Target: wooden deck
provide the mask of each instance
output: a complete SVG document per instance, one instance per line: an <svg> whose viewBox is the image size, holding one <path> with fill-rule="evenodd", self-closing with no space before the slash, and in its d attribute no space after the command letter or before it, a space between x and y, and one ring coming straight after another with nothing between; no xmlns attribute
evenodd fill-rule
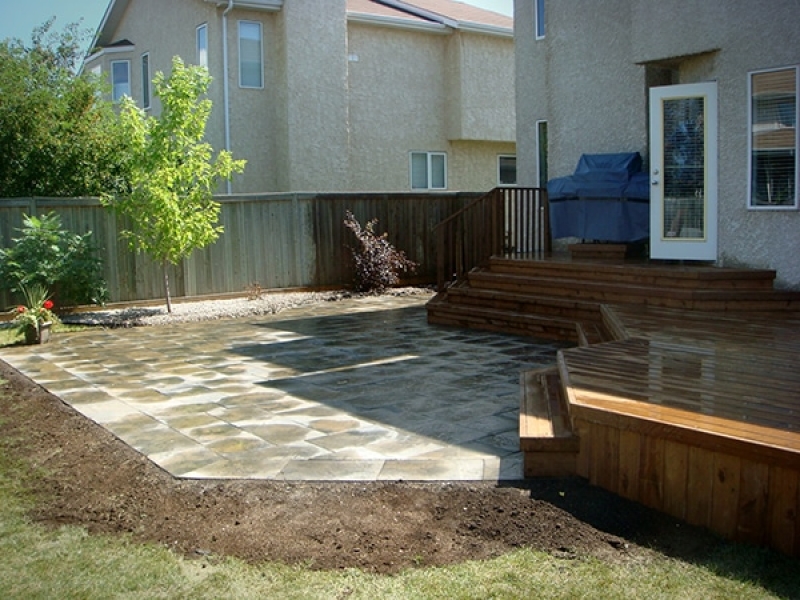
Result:
<svg viewBox="0 0 800 600"><path fill-rule="evenodd" d="M574 431L581 441L576 463L577 474L606 489L695 524L705 526L731 539L769 545L788 554L800 555L800 315L796 314L716 314L637 306L603 306L604 321L618 341L565 350L559 354L559 370Z"/></svg>
<svg viewBox="0 0 800 600"><path fill-rule="evenodd" d="M428 305L428 320L432 323L575 341L581 346L560 352L557 366L521 374L520 439L526 477L577 474L608 490L731 538L769 546L800 557L800 292L774 289L774 270L663 263L580 252L571 256L531 255L493 256L444 289Z"/></svg>

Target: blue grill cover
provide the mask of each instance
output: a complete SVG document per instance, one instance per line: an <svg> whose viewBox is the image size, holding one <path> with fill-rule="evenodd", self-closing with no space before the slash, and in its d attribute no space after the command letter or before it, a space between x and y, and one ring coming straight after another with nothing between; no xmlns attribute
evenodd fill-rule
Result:
<svg viewBox="0 0 800 600"><path fill-rule="evenodd" d="M635 242L649 237L649 207L650 187L647 173L641 173L642 159L639 153L593 154L582 155L573 175L550 180L547 185L550 207L551 233L554 238L573 237L613 242Z"/></svg>

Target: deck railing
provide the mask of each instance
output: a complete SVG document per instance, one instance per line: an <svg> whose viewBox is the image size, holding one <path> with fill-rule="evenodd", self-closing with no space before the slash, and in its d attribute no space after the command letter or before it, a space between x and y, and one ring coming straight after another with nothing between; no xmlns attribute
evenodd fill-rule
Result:
<svg viewBox="0 0 800 600"><path fill-rule="evenodd" d="M434 230L437 246L437 287L440 292L456 281L461 280L472 269L485 263L491 256L498 255L529 254L549 252L551 248L547 194L544 188L496 188L472 202L436 226Z"/></svg>

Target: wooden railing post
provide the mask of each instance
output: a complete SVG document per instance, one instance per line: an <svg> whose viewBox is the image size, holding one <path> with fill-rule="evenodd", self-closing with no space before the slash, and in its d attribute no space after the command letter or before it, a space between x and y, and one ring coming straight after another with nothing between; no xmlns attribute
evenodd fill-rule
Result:
<svg viewBox="0 0 800 600"><path fill-rule="evenodd" d="M452 276L461 281L471 269L486 263L493 255L501 255L507 252L520 254L549 252L551 248L549 221L549 211L546 190L542 188L497 188L472 202L437 225L434 230L437 237L437 287L440 292L452 283Z"/></svg>

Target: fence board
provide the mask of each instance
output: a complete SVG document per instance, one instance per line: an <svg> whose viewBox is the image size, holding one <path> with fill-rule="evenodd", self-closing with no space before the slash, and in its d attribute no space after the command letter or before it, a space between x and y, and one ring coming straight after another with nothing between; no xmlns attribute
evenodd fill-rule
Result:
<svg viewBox="0 0 800 600"><path fill-rule="evenodd" d="M479 194L454 192L437 194L391 193L275 194L217 196L221 205L220 222L225 231L216 243L195 253L181 264L169 269L171 290L174 297L244 293L254 282L264 289L342 287L352 282L351 260L347 246L355 240L343 224L346 210L351 210L363 225L372 218L378 218L378 233L388 232L390 241L420 266L412 281L431 284L436 279L436 255L434 226L463 207ZM52 211L60 215L65 229L80 234L91 231L104 263L104 272L111 302L156 299L164 297L162 269L146 256L133 252L119 233L129 227L125 219L105 208L94 198L0 198L0 247L7 248L19 234L24 214L40 215ZM12 305L12 300L5 291L0 291L0 308Z"/></svg>

